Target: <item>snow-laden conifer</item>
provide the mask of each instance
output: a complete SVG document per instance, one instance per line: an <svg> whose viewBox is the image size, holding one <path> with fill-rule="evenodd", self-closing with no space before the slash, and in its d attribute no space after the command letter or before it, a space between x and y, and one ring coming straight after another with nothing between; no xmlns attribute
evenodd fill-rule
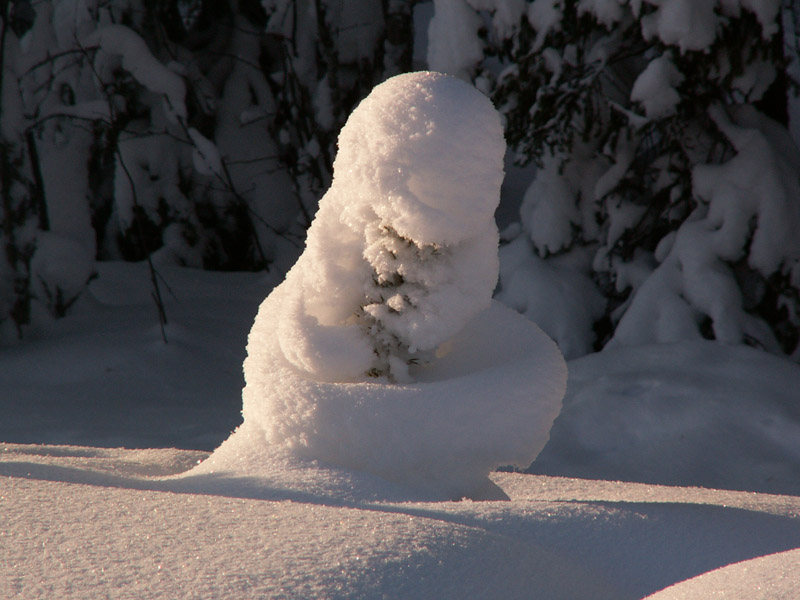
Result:
<svg viewBox="0 0 800 600"><path fill-rule="evenodd" d="M535 325L491 299L498 273L498 232L492 216L499 199L505 146L499 117L491 102L471 85L440 73L424 72L397 76L376 87L351 115L341 133L333 180L309 231L306 250L284 280L262 303L248 338L243 405L244 424L196 473L229 472L281 478L314 460L394 481L432 498L499 498L503 495L486 478L490 470L504 464L528 465L544 446L566 384L566 366L555 344Z"/></svg>
<svg viewBox="0 0 800 600"><path fill-rule="evenodd" d="M288 299L278 317L280 341L289 360L312 375L329 380L359 379L366 374L406 380L408 365L428 361L439 345L457 332L472 316L488 306L497 277L497 231L493 218L503 175L504 138L498 115L484 96L458 79L432 73L399 76L376 88L354 112L341 133L331 189L321 198L319 211L308 233L307 249L287 278Z"/></svg>
<svg viewBox="0 0 800 600"><path fill-rule="evenodd" d="M625 344L702 337L755 345L792 354L798 347L800 281L797 274L800 251L784 230L800 228L794 172L800 165L786 128L786 62L797 51L792 9L776 1L584 0L513 2L502 0L457 0L461 10L437 2L431 30L471 37L459 59L441 49L441 44L429 45L429 64L464 72L490 93L504 117L509 144L518 163L534 162L539 167L520 208L521 229L507 231L507 245L501 250L501 299L543 324L569 356L581 355L608 343ZM465 27L476 14L484 18L486 27ZM483 58L474 60L474 43L483 47Z"/></svg>

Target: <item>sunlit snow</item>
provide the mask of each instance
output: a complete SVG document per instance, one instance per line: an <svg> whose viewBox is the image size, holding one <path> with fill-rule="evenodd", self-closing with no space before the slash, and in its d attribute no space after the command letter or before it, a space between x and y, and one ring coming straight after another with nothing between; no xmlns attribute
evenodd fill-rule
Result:
<svg viewBox="0 0 800 600"><path fill-rule="evenodd" d="M47 338L4 349L0 358L0 438L17 444L0 444L0 556L0 596L39 599L107 596L160 599L206 597L230 600L253 597L546 598L634 600L688 579L659 597L706 599L722 589L725 599L793 598L800 578L795 548L800 548L800 505L790 465L800 462L799 416L791 411L800 382L797 365L759 351L704 342L620 349L571 362L565 407L540 458L542 475L492 473L491 479L511 500L499 502L416 502L408 489L377 478L312 462L303 468L272 469L272 477L174 477L203 461L241 420L241 368L247 334L262 298L275 282L261 274L215 273L173 268L161 272L175 295L167 297L169 345L162 343L144 264L100 263L100 274L71 315L59 321ZM773 408L759 419L766 398ZM694 486L760 491L731 492Z"/></svg>

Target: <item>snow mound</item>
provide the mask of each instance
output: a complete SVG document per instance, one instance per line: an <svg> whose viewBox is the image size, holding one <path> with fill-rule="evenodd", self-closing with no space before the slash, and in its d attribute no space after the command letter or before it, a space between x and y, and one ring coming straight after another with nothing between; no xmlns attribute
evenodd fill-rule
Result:
<svg viewBox="0 0 800 600"><path fill-rule="evenodd" d="M746 490L782 494L800 495L800 411L797 400L800 383L800 368L786 359L744 346L730 346L708 341L685 342L610 349L569 362L570 378L561 413L551 431L550 440L530 469L540 474Z"/></svg>
<svg viewBox="0 0 800 600"><path fill-rule="evenodd" d="M676 584L646 598L646 600L706 600L710 598L724 598L728 600L790 600L797 597L797 566L800 562L800 548L756 558L720 568Z"/></svg>
<svg viewBox="0 0 800 600"><path fill-rule="evenodd" d="M474 319L451 342L451 351L433 364L413 368L416 383L328 383L306 378L283 357L271 322L257 317L251 336L259 340L258 355L250 354L245 364L247 385L244 391L244 423L214 454L191 474L233 478L245 476L276 480L310 460L373 474L417 491L409 497L422 499L503 498L487 477L490 471L502 465L529 465L547 442L550 428L558 413L566 383L566 366L554 343L534 324L498 303ZM282 290L275 291L262 306L260 314L274 314L274 305L282 301ZM338 490L308 488L309 494L328 497L351 491L349 481ZM387 492L380 490L364 493L380 500Z"/></svg>
<svg viewBox="0 0 800 600"><path fill-rule="evenodd" d="M501 121L490 100L469 84L441 73L417 72L394 77L376 87L352 113L340 135L332 188L322 202L338 207L348 227L357 229L374 220L373 212L383 221L392 225L399 234L422 243L454 244L484 233L488 225L492 223L502 181L505 146Z"/></svg>
<svg viewBox="0 0 800 600"><path fill-rule="evenodd" d="M499 200L505 146L500 118L489 100L467 83L439 73L423 72L397 76L380 85L356 108L341 133L332 186L323 198L308 234L306 250L280 286L262 303L248 340L243 397L244 425L199 472L269 474L296 467L295 461L312 461L378 476L436 499L503 498L486 475L500 465L528 465L545 444L566 386L566 365L556 345L536 326L490 299L498 277L498 232L492 216Z"/></svg>

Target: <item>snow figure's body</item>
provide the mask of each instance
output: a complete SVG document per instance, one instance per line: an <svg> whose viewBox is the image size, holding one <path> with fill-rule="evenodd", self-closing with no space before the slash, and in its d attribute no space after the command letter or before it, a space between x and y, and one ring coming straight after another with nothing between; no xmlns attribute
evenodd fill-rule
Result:
<svg viewBox="0 0 800 600"><path fill-rule="evenodd" d="M332 186L321 200L303 254L286 278L262 304L248 340L243 397L244 424L200 469L217 472L245 468L255 447L268 448L264 461L308 461L371 474L420 491L428 498L501 497L486 475L499 465L529 465L546 442L565 390L566 366L556 347L535 325L490 300L498 276L498 236L493 214L499 200L505 145L500 118L489 100L466 82L441 74L424 72L397 76L376 87L352 114L341 133Z"/></svg>

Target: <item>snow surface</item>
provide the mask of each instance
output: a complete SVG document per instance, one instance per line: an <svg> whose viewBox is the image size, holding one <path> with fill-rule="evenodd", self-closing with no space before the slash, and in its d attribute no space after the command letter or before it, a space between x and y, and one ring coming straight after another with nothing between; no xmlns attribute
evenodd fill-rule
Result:
<svg viewBox="0 0 800 600"><path fill-rule="evenodd" d="M146 264L97 262L97 275L67 317L51 323L50 329L17 345L0 347L0 423L2 439L25 443L76 444L110 446L162 447L166 446L210 450L220 444L241 421L242 364L247 336L259 303L277 282L281 274L215 273L183 268L164 267L159 270L166 308L168 345L162 341Z"/></svg>
<svg viewBox="0 0 800 600"><path fill-rule="evenodd" d="M569 389L561 413L552 430L550 442L530 469L536 473L678 485L690 485L800 495L800 366L751 348L701 341L646 346L617 348L570 361Z"/></svg>
<svg viewBox="0 0 800 600"><path fill-rule="evenodd" d="M491 474L510 502L412 502L407 490L374 477L311 463L300 469L274 470L271 478L179 477L217 446L241 420L241 367L246 337L258 305L280 274L212 273L171 267L160 272L172 292L166 295L168 345L162 343L144 264L98 263L99 276L69 316L56 322L47 337L0 350L0 440L23 443L0 445L0 596L12 598L192 598L307 597L636 599L662 590L660 598L794 598L800 579L800 502L796 491L800 418L796 411L800 369L788 361L753 350L706 342L621 348L572 361L565 406L537 463L547 475ZM738 492L691 487L698 485L747 490ZM203 449L199 451L161 449L157 446Z"/></svg>
<svg viewBox="0 0 800 600"><path fill-rule="evenodd" d="M796 566L800 561L800 550L790 550L752 559L715 570L675 585L648 597L653 600L677 600L695 598L713 599L718 598L748 598L765 600L788 599L796 597L797 589Z"/></svg>
<svg viewBox="0 0 800 600"><path fill-rule="evenodd" d="M471 68L483 58L483 45L478 34L483 22L476 12L463 0L434 0L434 14L428 26L428 34L427 63L430 68L437 71L451 74L466 80L470 80Z"/></svg>
<svg viewBox="0 0 800 600"><path fill-rule="evenodd" d="M660 598L709 598L708 592L727 591L725 598L792 598L799 576L795 549L800 541L800 498L500 473L492 478L511 498L510 502L377 502L363 498L344 500L297 493L280 498L270 488L231 483L186 491L171 474L199 459L200 453L175 450L111 450L73 446L5 445L0 446L0 508L4 517L0 593L9 598L202 598L233 599L263 597L310 598L526 598L615 599L638 598L679 581L690 579ZM714 569L757 558L760 568L728 567L738 578L715 577ZM317 490L336 479L337 472L317 472Z"/></svg>

